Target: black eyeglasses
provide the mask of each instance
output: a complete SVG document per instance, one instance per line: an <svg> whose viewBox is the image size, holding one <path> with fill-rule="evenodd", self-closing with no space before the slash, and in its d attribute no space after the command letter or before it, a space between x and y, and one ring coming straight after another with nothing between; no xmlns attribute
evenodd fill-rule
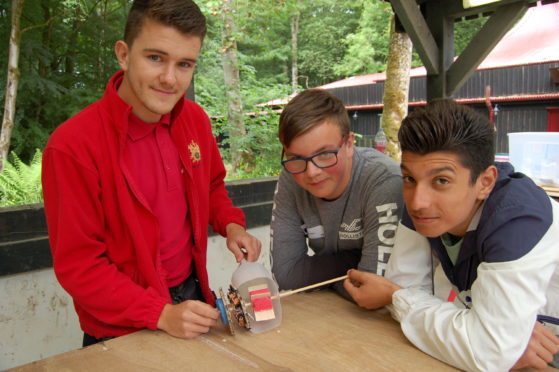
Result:
<svg viewBox="0 0 559 372"><path fill-rule="evenodd" d="M292 174L296 174L305 172L307 168L307 163L310 161L317 167L322 169L331 167L336 165L338 161L337 155L343 146L345 135L338 149L334 150L325 151L306 158L294 158L286 160L282 160L281 163L284 168L287 171ZM282 156L283 158L283 151Z"/></svg>

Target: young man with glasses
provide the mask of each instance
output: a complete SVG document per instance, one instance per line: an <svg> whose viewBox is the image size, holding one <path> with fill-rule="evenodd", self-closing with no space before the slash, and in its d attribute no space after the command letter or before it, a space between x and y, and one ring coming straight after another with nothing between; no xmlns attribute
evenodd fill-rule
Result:
<svg viewBox="0 0 559 372"><path fill-rule="evenodd" d="M345 274L349 268L357 268L382 275L391 251L395 232L401 212L402 198L401 192L402 180L397 163L385 155L371 148L354 147L354 135L350 131L349 117L342 101L325 90L311 89L302 92L289 102L280 116L279 138L283 146L282 160L283 170L280 176L275 196L271 227L271 249L272 271L281 289L294 289ZM341 284L335 287L344 293Z"/></svg>

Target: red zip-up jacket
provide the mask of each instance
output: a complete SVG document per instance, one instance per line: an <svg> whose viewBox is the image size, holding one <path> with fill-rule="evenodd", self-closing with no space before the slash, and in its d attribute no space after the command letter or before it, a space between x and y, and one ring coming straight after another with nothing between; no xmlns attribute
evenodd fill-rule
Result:
<svg viewBox="0 0 559 372"><path fill-rule="evenodd" d="M123 159L129 115L133 109L118 96L117 89L123 74L121 70L112 77L108 84L103 98L89 106L56 129L44 150L42 175L44 202L55 274L61 284L73 298L83 331L97 338L123 335L143 328L156 329L163 306L171 301L160 259L158 222L139 192ZM171 135L177 146L181 161L185 169L184 176L194 239L193 258L194 268L207 303L214 305L214 299L208 284L206 265L208 223L218 233L225 237L227 224L234 223L245 226L244 214L228 198L224 183L225 171L211 128L209 119L201 107L193 102L181 99L171 113Z"/></svg>

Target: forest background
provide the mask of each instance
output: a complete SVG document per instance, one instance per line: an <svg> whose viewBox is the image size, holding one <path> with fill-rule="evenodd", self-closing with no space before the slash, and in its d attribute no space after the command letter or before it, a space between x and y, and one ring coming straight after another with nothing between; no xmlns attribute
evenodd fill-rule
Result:
<svg viewBox="0 0 559 372"><path fill-rule="evenodd" d="M385 71L392 12L389 3L381 0L196 0L208 20L208 29L194 77L195 99L212 118L214 133L219 140L222 155L229 171L229 179L264 177L279 174L281 147L277 138L278 113L258 105L269 100L285 97L297 91L352 76ZM9 148L10 156L0 177L0 205L11 205L6 189L7 179L20 184L12 187L20 188L39 179L40 155L50 134L61 123L102 96L108 79L118 70L113 48L116 41L121 39L131 0L0 0L0 43L6 47L0 49L0 80L8 88L0 93L0 101L4 103L9 88L16 77L17 97ZM21 5L18 72L10 78L8 66L9 43L13 25L11 12ZM481 23L477 20L456 23L455 40L456 54L460 53ZM418 56L414 54L411 66L421 66ZM25 190L21 195L37 192L40 199L40 190Z"/></svg>

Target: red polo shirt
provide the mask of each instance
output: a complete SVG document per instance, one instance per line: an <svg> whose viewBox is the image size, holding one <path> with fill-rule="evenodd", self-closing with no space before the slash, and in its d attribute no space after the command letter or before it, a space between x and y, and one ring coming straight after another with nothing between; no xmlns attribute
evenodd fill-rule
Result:
<svg viewBox="0 0 559 372"><path fill-rule="evenodd" d="M186 197L185 183L182 174L184 170L180 160L179 154L170 134L170 114L164 115L158 123L148 123L144 122L134 115L130 113L125 156L125 160L130 170L132 176L142 194L140 197L159 221L160 234L159 238L160 246L160 255L163 268L167 275L167 283L169 287L176 286L186 279L192 272L192 230Z"/></svg>

